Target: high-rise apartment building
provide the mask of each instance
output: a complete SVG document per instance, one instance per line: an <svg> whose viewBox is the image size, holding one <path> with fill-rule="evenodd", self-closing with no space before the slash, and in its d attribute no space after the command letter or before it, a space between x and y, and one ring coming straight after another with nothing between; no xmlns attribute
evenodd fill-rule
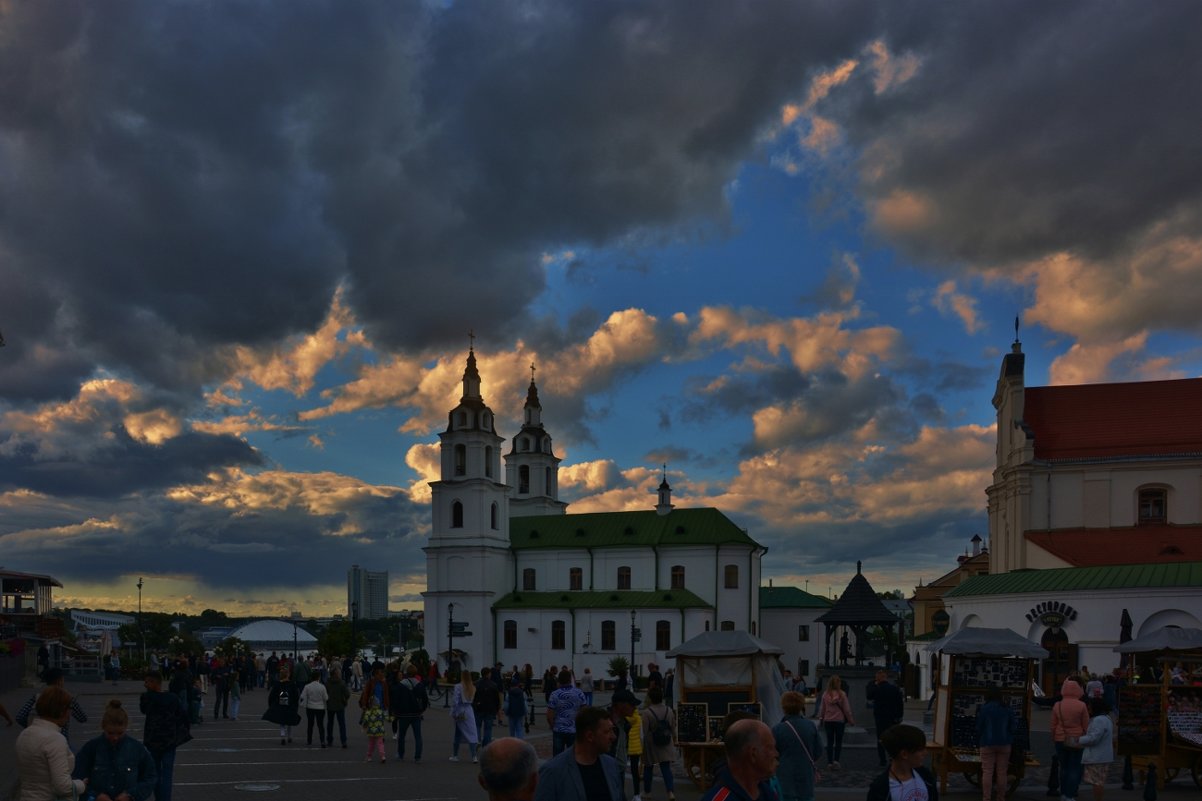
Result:
<svg viewBox="0 0 1202 801"><path fill-rule="evenodd" d="M357 618L362 619L377 619L387 617L389 613L388 604L388 596L389 576L387 571L372 571L366 570L355 564L347 572L347 616L352 617L352 604L357 603Z"/></svg>

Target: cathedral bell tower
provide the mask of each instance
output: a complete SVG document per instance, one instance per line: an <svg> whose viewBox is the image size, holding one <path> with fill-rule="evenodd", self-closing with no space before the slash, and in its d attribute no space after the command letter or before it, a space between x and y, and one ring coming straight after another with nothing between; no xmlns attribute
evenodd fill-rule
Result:
<svg viewBox="0 0 1202 801"><path fill-rule="evenodd" d="M558 467L561 460L553 454L551 437L546 431L541 420L541 406L534 377L535 366L531 364L531 379L524 408L523 426L512 441L512 449L505 457L507 482L510 488L510 515L514 517L565 513L567 504L558 499Z"/></svg>
<svg viewBox="0 0 1202 801"><path fill-rule="evenodd" d="M508 487L500 479L500 450L504 439L495 432L495 417L482 398L474 348L469 348L460 401L450 412L447 429L440 434L441 463L440 480L431 482L432 524L429 544L424 548L427 558L427 589L424 593L427 649L448 667L452 658L461 666L474 670L491 663L495 646L491 605L513 586L513 555L509 547L508 514ZM454 654L446 654L450 619L470 625L471 634L462 634L453 639Z"/></svg>

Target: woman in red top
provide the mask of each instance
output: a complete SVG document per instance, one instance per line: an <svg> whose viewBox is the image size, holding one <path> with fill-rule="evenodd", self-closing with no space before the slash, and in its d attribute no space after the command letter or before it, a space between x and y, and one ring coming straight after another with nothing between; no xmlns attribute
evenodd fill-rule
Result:
<svg viewBox="0 0 1202 801"><path fill-rule="evenodd" d="M828 678L826 689L823 694L820 718L826 731L828 766L834 769L839 769L845 727L849 724L854 726L855 724L846 692L842 688L840 676L833 675Z"/></svg>
<svg viewBox="0 0 1202 801"><path fill-rule="evenodd" d="M1064 680L1061 690L1062 699L1053 706L1051 727L1056 752L1060 766L1060 784L1062 797L1071 801L1075 801L1082 776L1082 749L1076 745L1076 739L1085 733L1089 726L1090 718L1087 706L1081 699L1085 690L1074 678Z"/></svg>

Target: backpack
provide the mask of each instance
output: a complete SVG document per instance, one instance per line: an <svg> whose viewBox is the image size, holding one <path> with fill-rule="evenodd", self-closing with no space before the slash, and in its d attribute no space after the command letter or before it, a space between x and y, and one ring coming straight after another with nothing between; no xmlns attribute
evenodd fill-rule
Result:
<svg viewBox="0 0 1202 801"><path fill-rule="evenodd" d="M655 713L648 709L648 713L655 719L656 723L652 729L651 736L652 743L656 746L661 747L665 747L671 745L673 736L671 728L666 717L661 720Z"/></svg>
<svg viewBox="0 0 1202 801"><path fill-rule="evenodd" d="M396 714L407 715L420 715L428 708L429 704L428 698L423 687L406 679L399 682L390 689L394 694L391 700Z"/></svg>
<svg viewBox="0 0 1202 801"><path fill-rule="evenodd" d="M523 717L527 714L525 693L520 686L512 686L507 693L508 702L505 712L511 717Z"/></svg>

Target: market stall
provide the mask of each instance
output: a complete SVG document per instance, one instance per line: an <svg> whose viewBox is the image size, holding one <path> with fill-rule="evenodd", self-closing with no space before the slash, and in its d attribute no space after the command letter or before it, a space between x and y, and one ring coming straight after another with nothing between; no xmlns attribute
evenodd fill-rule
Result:
<svg viewBox="0 0 1202 801"><path fill-rule="evenodd" d="M688 775L701 790L711 786L713 765L722 757L723 720L733 710L745 710L772 726L783 718L780 699L785 689L778 658L782 649L743 631L710 631L702 634L666 653L667 658L676 660L676 683L678 698L675 708L677 723L677 742Z"/></svg>
<svg viewBox="0 0 1202 801"><path fill-rule="evenodd" d="M1202 629L1161 628L1115 647L1115 651L1127 655L1128 683L1119 690L1116 747L1118 755L1131 757L1133 769L1143 773L1155 766L1158 786L1172 781L1184 770L1188 770L1196 784L1202 788Z"/></svg>
<svg viewBox="0 0 1202 801"><path fill-rule="evenodd" d="M997 688L1019 722L1008 770L1007 797L1014 792L1025 775L1026 767L1038 765L1030 750L1031 697L1035 660L1048 656L1045 649L1008 629L965 628L928 646L927 650L938 657L939 670L932 737L928 745L935 772L939 778L941 792L946 792L948 774L961 773L973 784L980 784L981 760L977 742L976 712L985 701L985 691L990 688Z"/></svg>

